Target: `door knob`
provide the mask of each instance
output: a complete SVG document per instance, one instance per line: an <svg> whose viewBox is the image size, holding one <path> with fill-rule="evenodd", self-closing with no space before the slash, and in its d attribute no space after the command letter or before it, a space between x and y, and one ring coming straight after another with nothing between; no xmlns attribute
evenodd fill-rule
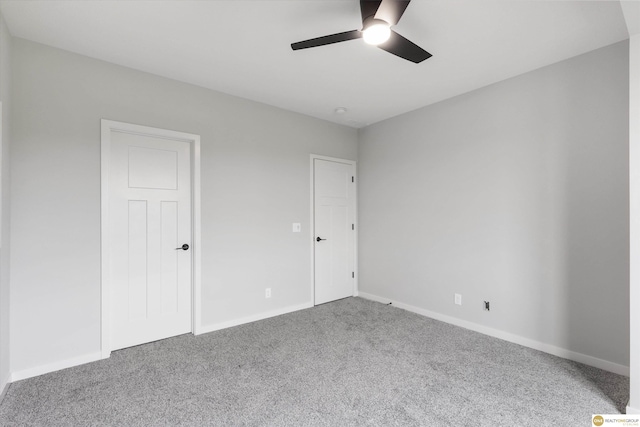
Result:
<svg viewBox="0 0 640 427"><path fill-rule="evenodd" d="M323 239L319 237L317 237L316 241L319 242L325 240L327 239Z"/></svg>
<svg viewBox="0 0 640 427"><path fill-rule="evenodd" d="M178 250L183 250L185 251L189 249L189 245L188 244L184 244L180 247L175 249Z"/></svg>

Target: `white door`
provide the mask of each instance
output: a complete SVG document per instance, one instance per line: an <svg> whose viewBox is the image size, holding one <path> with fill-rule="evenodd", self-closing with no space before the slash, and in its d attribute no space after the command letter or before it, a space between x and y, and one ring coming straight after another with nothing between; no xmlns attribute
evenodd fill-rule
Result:
<svg viewBox="0 0 640 427"><path fill-rule="evenodd" d="M186 333L191 331L191 191L190 142L124 132L112 131L110 142L109 191L109 251L111 287L111 349L115 350Z"/></svg>
<svg viewBox="0 0 640 427"><path fill-rule="evenodd" d="M314 282L315 305L355 295L355 197L354 164L316 158L313 160L314 176Z"/></svg>

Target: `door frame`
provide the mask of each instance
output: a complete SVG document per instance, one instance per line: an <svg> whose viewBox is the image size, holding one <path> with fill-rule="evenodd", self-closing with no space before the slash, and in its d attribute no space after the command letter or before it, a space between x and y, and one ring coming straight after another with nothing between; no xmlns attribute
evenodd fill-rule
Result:
<svg viewBox="0 0 640 427"><path fill-rule="evenodd" d="M359 230L358 223L358 206L357 187L358 183L357 170L357 161L333 157L311 154L310 157L310 248L311 257L310 262L311 267L310 288L312 305L315 306L315 245L314 241L315 237L315 173L314 162L316 159L320 160L331 161L350 165L353 167L354 185L354 220L355 224L354 237L354 267L353 296L358 296L359 292L358 279L359 281L358 266L358 234Z"/></svg>
<svg viewBox="0 0 640 427"><path fill-rule="evenodd" d="M200 136L193 134L127 123L101 119L101 355L103 359L109 357L111 353L111 285L109 252L110 248L109 233L109 183L111 148L111 132L115 131L137 135L187 142L190 144L191 162L191 180L192 250L192 263L191 286L192 291L191 312L191 331L194 335L198 335L202 329L201 314L201 190L200 163Z"/></svg>

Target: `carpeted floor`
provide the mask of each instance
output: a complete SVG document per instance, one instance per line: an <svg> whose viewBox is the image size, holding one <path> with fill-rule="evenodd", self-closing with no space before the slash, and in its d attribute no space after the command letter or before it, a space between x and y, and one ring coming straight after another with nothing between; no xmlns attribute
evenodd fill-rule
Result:
<svg viewBox="0 0 640 427"><path fill-rule="evenodd" d="M196 337L186 335L114 352L109 359L13 383L0 407L0 425L7 426L439 426L590 426L592 413L621 413L628 399L628 378L623 377L430 319L397 308L358 298L350 298L321 306Z"/></svg>

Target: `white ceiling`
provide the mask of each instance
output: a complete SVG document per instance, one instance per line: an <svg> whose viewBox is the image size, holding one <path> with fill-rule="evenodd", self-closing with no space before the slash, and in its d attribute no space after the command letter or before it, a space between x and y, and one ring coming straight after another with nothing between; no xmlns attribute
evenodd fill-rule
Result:
<svg viewBox="0 0 640 427"><path fill-rule="evenodd" d="M358 0L165 0L161 1L123 0L112 1L70 0L1 0L0 8L12 35L133 68L354 127L361 127L628 38L623 9L619 1L503 0L413 0L395 30L434 55L420 64L408 62L358 40L293 52L290 43L324 35L361 28ZM626 2L625 10L635 10L638 1ZM347 107L347 113L340 115L333 113L336 107Z"/></svg>

